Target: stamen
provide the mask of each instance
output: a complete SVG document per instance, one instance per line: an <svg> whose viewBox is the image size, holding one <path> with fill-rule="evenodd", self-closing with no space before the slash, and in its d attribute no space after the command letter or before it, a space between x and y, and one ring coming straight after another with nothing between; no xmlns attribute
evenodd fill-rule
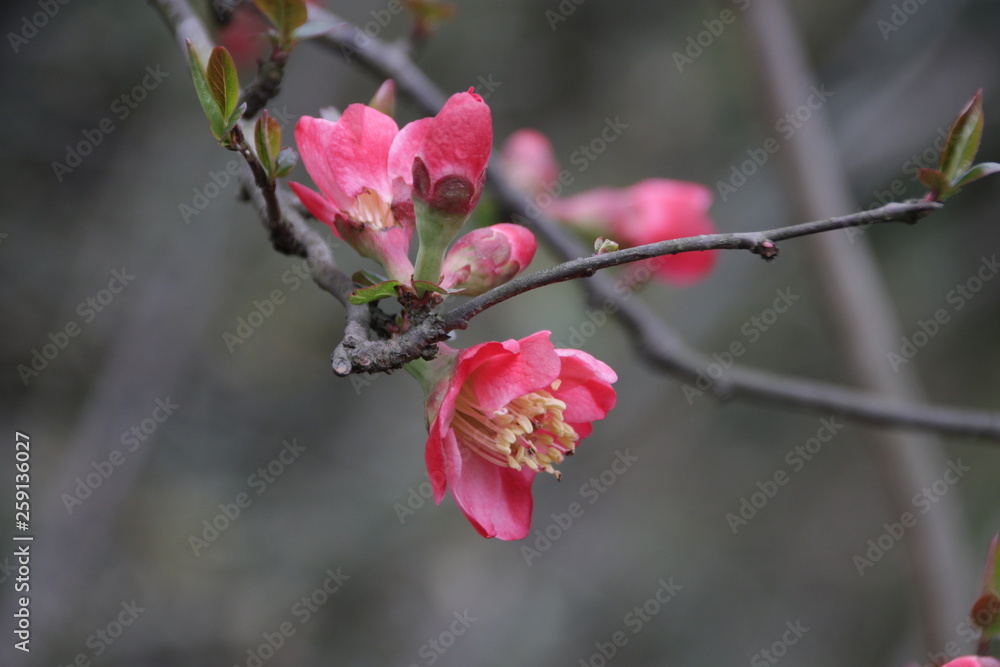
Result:
<svg viewBox="0 0 1000 667"><path fill-rule="evenodd" d="M354 221L378 231L396 226L396 221L392 212L390 204L383 200L379 194L365 187L356 199L348 214Z"/></svg>
<svg viewBox="0 0 1000 667"><path fill-rule="evenodd" d="M525 394L489 414L479 405L471 388L463 387L456 399L456 412L452 424L459 440L479 456L492 463L518 470L525 466L537 472L546 472L560 479L562 474L553 467L573 453L579 437L573 428L562 420L566 405L544 390ZM557 379L550 387L555 391L561 383Z"/></svg>

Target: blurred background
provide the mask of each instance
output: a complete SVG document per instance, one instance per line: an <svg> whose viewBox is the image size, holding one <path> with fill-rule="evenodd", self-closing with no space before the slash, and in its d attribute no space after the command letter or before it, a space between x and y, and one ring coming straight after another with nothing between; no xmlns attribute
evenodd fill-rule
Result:
<svg viewBox="0 0 1000 667"><path fill-rule="evenodd" d="M16 1L0 8L3 31L0 250L3 379L4 505L12 498L14 431L30 434L32 449L32 654L12 651L13 541L2 547L3 664L188 665L697 665L701 664L922 665L936 660L921 637L907 537L877 541L900 516L882 487L868 427L847 423L818 447L828 417L767 404L685 397L681 382L645 368L618 322L596 327L581 346L618 370L619 404L566 465L562 482L536 480L533 536L517 544L481 539L449 499L434 507L425 475L422 395L407 374L341 379L329 370L329 355L342 336L343 310L303 275L303 261L274 253L252 209L237 200L236 156L214 145L174 39L148 3ZM425 46L418 62L448 93L477 86L492 108L498 142L521 126L546 132L574 179L566 192L664 177L704 182L717 194L711 215L724 232L765 229L799 221L782 162L792 141L764 99L744 14L750 2L623 2L457 0L455 16ZM819 82L832 94L817 112L832 124L855 204L851 211L922 194L914 168L937 163L935 142L977 88L984 88L986 122L981 160L1000 159L1000 6L987 0L798 2L789 2ZM990 409L1000 408L1000 283L990 262L1000 248L1000 179L970 185L942 211L916 226L886 225L866 232L908 338L941 308L949 318L911 360L932 402ZM746 253L724 253L710 278L687 289L651 284L639 294L705 354L745 343L744 363L807 377L850 383L807 244L789 240L773 264ZM911 510L921 522L950 505L961 540L963 595L974 601L988 538L1000 528L998 444L946 437L942 458L969 467L954 483L941 481ZM380 82L336 53L305 43L294 52L281 94L269 107L286 118L286 143L297 117L369 99ZM518 338L545 328L565 347L587 321L579 286L564 284L533 292L478 317L456 344ZM392 2L327 2L328 8L387 40L407 33L404 14L378 25ZM629 127L581 172L570 160L616 116ZM783 147L732 193L718 187L772 136ZM956 615L952 640L936 658L970 648L968 624ZM799 297L785 313L767 315L778 289ZM731 521L756 492L757 509L744 525ZM782 470L787 480L762 504L761 489ZM340 247L336 259L349 270L367 266ZM402 123L424 114L403 100L396 117ZM575 502L583 511L568 524L564 516ZM556 261L542 249L533 268Z"/></svg>

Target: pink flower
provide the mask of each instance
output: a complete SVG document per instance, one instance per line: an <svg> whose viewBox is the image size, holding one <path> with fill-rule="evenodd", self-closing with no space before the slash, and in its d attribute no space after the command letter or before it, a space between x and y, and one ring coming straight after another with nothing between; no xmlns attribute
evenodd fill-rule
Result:
<svg viewBox="0 0 1000 667"><path fill-rule="evenodd" d="M388 115L362 104L351 104L337 122L311 117L302 117L296 126L295 136L303 164L319 189L319 193L297 183L289 183L309 211L364 256L381 262L392 279L409 282L414 269L408 257L409 244L414 231L414 216L412 198L412 169L414 157L426 131L428 119L411 123L401 131Z"/></svg>
<svg viewBox="0 0 1000 667"><path fill-rule="evenodd" d="M539 471L561 476L554 466L573 453L579 441L591 433L591 422L603 418L615 405L616 395L611 385L618 378L611 368L580 350L555 349L546 330L518 341L490 342L459 351L442 346L442 355L434 363L449 371L429 392L427 410L429 433L426 449L426 460L436 502L440 503L448 486L462 512L482 536L511 540L528 536L532 509L531 483Z"/></svg>
<svg viewBox="0 0 1000 667"><path fill-rule="evenodd" d="M990 657L974 656L970 655L957 658L946 663L943 667L1000 667L1000 661Z"/></svg>
<svg viewBox="0 0 1000 667"><path fill-rule="evenodd" d="M469 215L477 204L484 184L486 168L492 148L492 122L489 108L480 96L471 91L452 95L435 117L427 121L426 135L412 165L414 196L427 204L429 208L453 215Z"/></svg>
<svg viewBox="0 0 1000 667"><path fill-rule="evenodd" d="M504 144L501 154L501 162L506 176L511 183L533 198L537 198L543 193L551 189L559 177L559 165L555 157L551 142L540 132L530 129L521 129L510 135Z"/></svg>
<svg viewBox="0 0 1000 667"><path fill-rule="evenodd" d="M447 289L463 289L464 296L477 296L510 280L530 264L537 247L534 235L523 226L507 223L501 223L471 231L460 238L451 248L445 258L443 268L444 281L441 286Z"/></svg>
<svg viewBox="0 0 1000 667"><path fill-rule="evenodd" d="M701 184L663 179L649 179L624 189L600 188L553 202L548 210L551 215L570 224L607 236L620 243L623 248L679 238L715 233L715 226L708 214L712 199L711 191ZM688 284L704 278L715 265L717 251L702 251L685 253L652 259L645 262L660 278L681 284Z"/></svg>

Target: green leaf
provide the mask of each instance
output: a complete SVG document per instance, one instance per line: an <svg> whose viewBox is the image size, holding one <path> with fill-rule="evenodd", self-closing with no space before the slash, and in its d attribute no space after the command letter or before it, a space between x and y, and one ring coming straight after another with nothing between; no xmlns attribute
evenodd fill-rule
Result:
<svg viewBox="0 0 1000 667"><path fill-rule="evenodd" d="M254 0L255 6L275 25L279 33L279 43L284 47L290 46L294 40L294 31L304 24L309 16L304 0Z"/></svg>
<svg viewBox="0 0 1000 667"><path fill-rule="evenodd" d="M397 296L396 288L400 283L395 280L390 280L366 287L362 287L355 290L349 295L349 300L352 304L359 305L386 298L393 298Z"/></svg>
<svg viewBox="0 0 1000 667"><path fill-rule="evenodd" d="M278 153L275 165L276 166L275 173L276 178L284 177L293 169L297 162L298 158L298 154L290 147L283 147Z"/></svg>
<svg viewBox="0 0 1000 667"><path fill-rule="evenodd" d="M384 277L382 277L365 270L358 270L352 276L352 280L356 283L362 286L370 286L385 281Z"/></svg>
<svg viewBox="0 0 1000 667"><path fill-rule="evenodd" d="M958 190L952 186L948 178L941 172L934 169L922 168L918 170L918 177L921 182L929 188L933 196L933 201L942 201L956 192Z"/></svg>
<svg viewBox="0 0 1000 667"><path fill-rule="evenodd" d="M418 296L421 297L428 292L434 292L445 295L449 294L449 290L445 289L434 283L418 280L413 282L413 284L416 289Z"/></svg>
<svg viewBox="0 0 1000 667"><path fill-rule="evenodd" d="M281 137L281 129L277 121L269 116L268 111L264 110L256 122L255 126L254 139L258 157L272 181L275 176L277 155L280 149Z"/></svg>
<svg viewBox="0 0 1000 667"><path fill-rule="evenodd" d="M243 116L248 104L244 103L237 107L227 119L222 131L222 135L225 139Z"/></svg>
<svg viewBox="0 0 1000 667"><path fill-rule="evenodd" d="M954 184L956 188L964 186L974 181L989 175L1000 172L1000 163L990 162L977 164L962 175L959 178Z"/></svg>
<svg viewBox="0 0 1000 667"><path fill-rule="evenodd" d="M194 47L190 40L186 40L192 78L199 101L209 122L211 131L216 140L221 141L224 135L223 129L226 123L226 119L210 88L204 68Z"/></svg>
<svg viewBox="0 0 1000 667"><path fill-rule="evenodd" d="M962 110L950 129L945 147L941 154L940 171L944 173L949 181L956 181L962 173L969 169L972 164L980 144L984 121L982 110L982 89L980 89L966 105Z"/></svg>
<svg viewBox="0 0 1000 667"><path fill-rule="evenodd" d="M234 63L228 51L223 47L215 47L210 55L206 74L212 94L224 117L229 118L233 113L237 106L240 94L238 77Z"/></svg>

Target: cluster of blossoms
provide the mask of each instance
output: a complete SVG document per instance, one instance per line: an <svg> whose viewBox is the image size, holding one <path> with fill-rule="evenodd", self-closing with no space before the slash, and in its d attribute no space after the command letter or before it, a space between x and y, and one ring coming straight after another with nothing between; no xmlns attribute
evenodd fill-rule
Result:
<svg viewBox="0 0 1000 667"><path fill-rule="evenodd" d="M301 117L294 132L302 161L319 192L294 182L291 187L311 213L363 256L380 263L390 280L416 288L418 281L473 297L510 280L530 263L537 247L533 234L522 226L504 223L472 231L454 240L480 199L493 141L490 109L472 90L452 96L436 116L417 120L400 128L390 116L371 106L352 103L337 120ZM546 330L521 339L487 343L461 350L442 345L436 359L411 361L406 368L425 388L428 437L425 456L437 503L449 488L459 508L481 535L508 540L524 538L529 532L532 508L531 484L539 472L561 477L556 467L615 405L615 371L584 351L554 348ZM695 196L700 213L676 212L695 185L653 180L623 192L597 191L559 201L559 217L578 224L606 222L610 233L634 245L712 230L704 214L710 198L700 191ZM703 275L711 265L711 255L691 263L680 257L668 259L661 271L675 279L690 280ZM529 155L511 170L528 190L544 185L548 174L530 173L534 158ZM411 261L410 246L415 232L419 240L415 261ZM667 221L646 228L657 215Z"/></svg>

